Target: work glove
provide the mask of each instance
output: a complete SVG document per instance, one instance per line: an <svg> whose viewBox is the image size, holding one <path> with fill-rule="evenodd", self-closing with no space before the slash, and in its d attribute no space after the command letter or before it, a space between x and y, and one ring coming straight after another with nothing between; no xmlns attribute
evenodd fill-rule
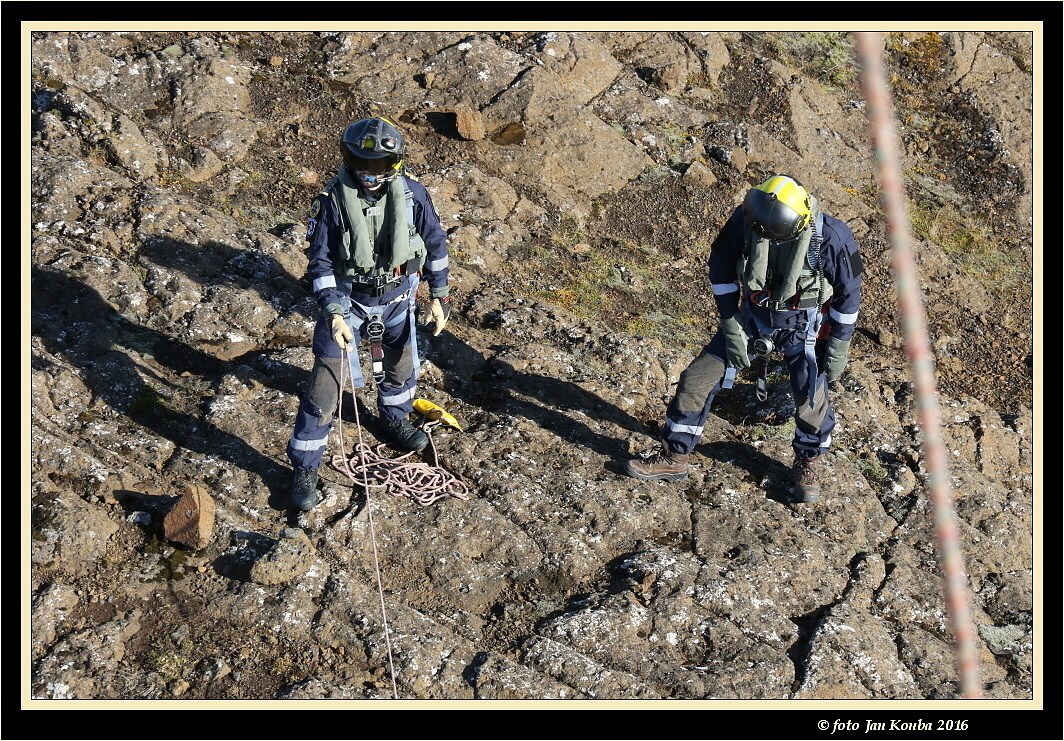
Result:
<svg viewBox="0 0 1064 741"><path fill-rule="evenodd" d="M433 336L439 335L444 328L449 318L451 311L450 300L448 296L443 298L434 298L431 303L430 310L430 317L434 325Z"/></svg>
<svg viewBox="0 0 1064 741"><path fill-rule="evenodd" d="M733 367L739 369L749 368L751 364L748 352L749 338L735 317L722 320L721 328L725 336L726 344L726 358L728 367Z"/></svg>
<svg viewBox="0 0 1064 741"><path fill-rule="evenodd" d="M825 362L827 379L828 383L833 383L840 378L842 374L845 370L848 362L848 355L851 342L830 337L826 349Z"/></svg>
<svg viewBox="0 0 1064 741"><path fill-rule="evenodd" d="M332 303L325 307L325 311L330 323L330 330L333 338L337 345L344 351L349 351L353 349L351 343L353 339L353 333L348 325L344 316L342 307L338 304Z"/></svg>

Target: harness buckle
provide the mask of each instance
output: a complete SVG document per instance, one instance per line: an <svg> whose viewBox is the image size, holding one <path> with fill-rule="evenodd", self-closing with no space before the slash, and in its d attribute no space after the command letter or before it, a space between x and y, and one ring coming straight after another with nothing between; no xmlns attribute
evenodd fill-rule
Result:
<svg viewBox="0 0 1064 741"><path fill-rule="evenodd" d="M383 274L375 277L374 297L382 296L390 290L394 284L398 284L402 277L398 275L389 275Z"/></svg>
<svg viewBox="0 0 1064 741"><path fill-rule="evenodd" d="M728 389L733 388L737 373L737 369L730 366L726 368L725 374L721 382L722 388Z"/></svg>
<svg viewBox="0 0 1064 741"><path fill-rule="evenodd" d="M770 290L759 290L751 294L749 299L752 304L769 310L778 312L783 311L788 311L796 308L788 303L773 299Z"/></svg>
<svg viewBox="0 0 1064 741"><path fill-rule="evenodd" d="M369 276L364 280L354 281L352 284L352 290L359 289L374 297L379 297L387 293L404 278L402 274L381 274L374 276Z"/></svg>

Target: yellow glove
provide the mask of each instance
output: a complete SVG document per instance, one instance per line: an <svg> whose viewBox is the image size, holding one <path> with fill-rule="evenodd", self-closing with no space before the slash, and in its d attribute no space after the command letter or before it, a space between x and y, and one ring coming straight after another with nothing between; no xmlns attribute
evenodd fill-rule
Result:
<svg viewBox="0 0 1064 741"><path fill-rule="evenodd" d="M432 300L430 308L430 317L434 324L433 336L439 335L448 321L451 310L449 298L436 298Z"/></svg>
<svg viewBox="0 0 1064 741"><path fill-rule="evenodd" d="M353 339L353 334L344 317L337 314L331 314L330 319L332 336L334 340L344 352L353 349L350 343Z"/></svg>

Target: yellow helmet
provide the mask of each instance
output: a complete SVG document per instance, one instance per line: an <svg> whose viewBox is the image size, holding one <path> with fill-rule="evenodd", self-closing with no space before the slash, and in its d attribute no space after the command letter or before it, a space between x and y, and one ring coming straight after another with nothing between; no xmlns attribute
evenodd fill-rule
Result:
<svg viewBox="0 0 1064 741"><path fill-rule="evenodd" d="M756 233L771 240L778 241L792 238L803 231L809 224L812 213L809 194L801 183L794 178L784 175L777 175L768 179L756 187L749 190L743 202L744 215L747 223Z"/></svg>

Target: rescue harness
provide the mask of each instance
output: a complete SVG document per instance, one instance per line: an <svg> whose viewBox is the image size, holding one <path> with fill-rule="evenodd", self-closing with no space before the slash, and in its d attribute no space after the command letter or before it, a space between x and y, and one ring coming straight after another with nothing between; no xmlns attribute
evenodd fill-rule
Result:
<svg viewBox="0 0 1064 741"><path fill-rule="evenodd" d="M771 338L778 329L804 326L803 352L810 369L807 396L813 399L818 378L815 347L822 326L825 306L833 291L825 279L822 253L824 218L815 199L810 196L813 215L808 228L790 240L772 241L747 229L745 246L739 268L744 298L739 308L744 327L752 337L751 350L755 355L753 362L757 375L757 397L762 401L767 399L767 371L769 355L776 349ZM728 367L722 382L722 388L733 388L737 368Z"/></svg>

